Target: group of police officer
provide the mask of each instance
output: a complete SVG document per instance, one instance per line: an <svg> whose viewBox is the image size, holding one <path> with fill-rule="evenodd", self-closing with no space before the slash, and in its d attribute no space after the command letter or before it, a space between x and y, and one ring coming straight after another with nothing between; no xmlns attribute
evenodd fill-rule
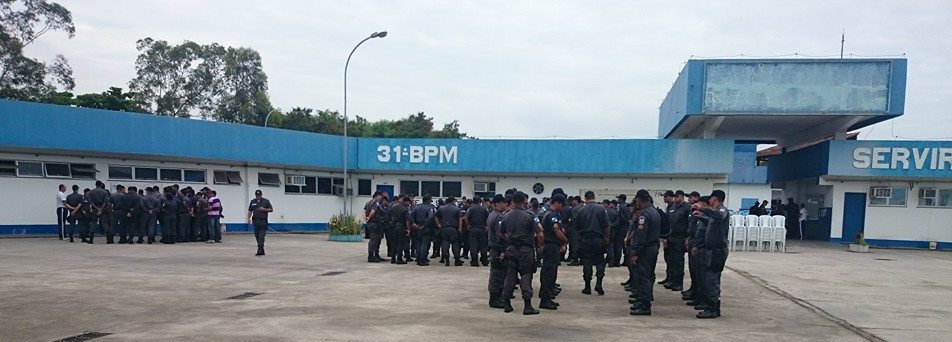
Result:
<svg viewBox="0 0 952 342"><path fill-rule="evenodd" d="M513 311L511 300L517 284L525 304L523 314L539 314L531 302L533 296L532 277L540 265L540 309L557 310L559 303L554 301L561 291L557 278L560 264L567 261L569 266L583 266L584 294L604 294L603 280L606 267L628 267L629 279L623 285L630 293L630 315L650 315L657 258L661 248L667 265L666 278L659 283L669 290L681 292L682 299L699 311L697 318L715 318L720 316L720 276L727 258L729 211L723 206L725 193L717 189L709 196L670 191L664 192L665 210L655 207L652 196L645 190L638 191L633 202L627 203L626 195L619 195L616 201L596 202L594 192L588 191L583 196L567 196L562 189L555 189L550 198L529 201L526 194L511 188L503 195L457 202L452 196L435 205L430 195L424 195L421 203L415 204L412 195L397 196L392 203L389 194L378 192L364 207L368 245L368 262L389 261L396 265L415 261L420 266L429 266L429 259L439 258L442 264L460 266L466 264L461 259L470 259L471 267L490 266L488 286L490 307ZM691 288L683 290L685 253L687 253ZM379 251L386 238L387 258L381 258Z"/></svg>
<svg viewBox="0 0 952 342"><path fill-rule="evenodd" d="M219 225L222 214L221 202L215 191L206 187L197 192L190 187L180 189L178 185L168 186L160 190L158 186L148 187L141 190L133 186L126 188L119 184L111 194L101 181L97 181L94 189L86 189L80 194L78 185L72 185L72 193L65 198L64 205L67 210L65 236L73 243L78 224L81 242L93 244L97 230L104 234L108 245L116 243L115 236L119 235L118 244L156 243L157 223L160 224L161 243L168 244L191 242L222 243ZM60 185L60 192L65 191L65 185Z"/></svg>

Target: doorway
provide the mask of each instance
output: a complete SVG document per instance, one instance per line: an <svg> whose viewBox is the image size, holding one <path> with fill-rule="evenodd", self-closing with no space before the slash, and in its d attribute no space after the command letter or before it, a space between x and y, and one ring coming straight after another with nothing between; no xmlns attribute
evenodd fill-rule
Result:
<svg viewBox="0 0 952 342"><path fill-rule="evenodd" d="M845 193L844 206L844 212L841 243L850 243L854 242L858 233L864 233L867 195L868 194L862 193L849 192Z"/></svg>

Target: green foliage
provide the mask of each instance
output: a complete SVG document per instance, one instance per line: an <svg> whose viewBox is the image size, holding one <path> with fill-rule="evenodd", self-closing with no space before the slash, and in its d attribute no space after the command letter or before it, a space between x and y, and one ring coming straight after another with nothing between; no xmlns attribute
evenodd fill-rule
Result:
<svg viewBox="0 0 952 342"><path fill-rule="evenodd" d="M863 246L868 246L868 244L865 240L864 235L862 232L858 232L856 235L855 244L857 244Z"/></svg>
<svg viewBox="0 0 952 342"><path fill-rule="evenodd" d="M63 105L67 105L90 108L129 112L148 113L142 104L135 99L135 94L130 92L123 92L122 88L114 87L110 87L109 90L99 93L92 93L75 96L69 92L58 92L53 94L49 102L54 104Z"/></svg>
<svg viewBox="0 0 952 342"><path fill-rule="evenodd" d="M330 218L329 227L330 234L343 235L357 235L361 233L362 220L356 214L349 214L341 213L335 215Z"/></svg>
<svg viewBox="0 0 952 342"><path fill-rule="evenodd" d="M348 135L358 137L405 138L448 138L452 139L467 138L466 134L460 131L458 121L453 121L444 125L441 130L434 130L433 118L429 117L422 111L397 120L383 120L371 122L362 117L358 116L348 121ZM282 119L272 121L271 126L294 130L339 135L343 135L343 117L335 111L325 110L315 112L311 109L298 107L285 114L281 115Z"/></svg>
<svg viewBox="0 0 952 342"><path fill-rule="evenodd" d="M49 31L63 31L70 38L74 37L75 29L70 11L59 4L41 0L0 0L0 98L8 98L21 100L46 102L50 101L58 85L69 91L75 86L71 68L63 55L57 55L50 64L24 55L24 49Z"/></svg>

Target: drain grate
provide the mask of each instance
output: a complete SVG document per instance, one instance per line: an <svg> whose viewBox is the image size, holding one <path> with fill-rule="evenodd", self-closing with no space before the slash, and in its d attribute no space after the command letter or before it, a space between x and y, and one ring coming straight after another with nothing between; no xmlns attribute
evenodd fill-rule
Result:
<svg viewBox="0 0 952 342"><path fill-rule="evenodd" d="M874 258L874 260L883 261L894 261L897 259L883 258Z"/></svg>
<svg viewBox="0 0 952 342"><path fill-rule="evenodd" d="M345 273L345 271L332 271L328 272L321 274L321 276L332 276L339 275Z"/></svg>
<svg viewBox="0 0 952 342"><path fill-rule="evenodd" d="M263 294L261 293L250 292L246 292L241 294L234 296L226 298L226 299L233 300L242 300L250 298L256 296Z"/></svg>
<svg viewBox="0 0 952 342"><path fill-rule="evenodd" d="M55 341L56 342L78 342L87 341L101 337L112 335L112 333L95 332L91 332L87 331L82 334L74 336L69 337Z"/></svg>

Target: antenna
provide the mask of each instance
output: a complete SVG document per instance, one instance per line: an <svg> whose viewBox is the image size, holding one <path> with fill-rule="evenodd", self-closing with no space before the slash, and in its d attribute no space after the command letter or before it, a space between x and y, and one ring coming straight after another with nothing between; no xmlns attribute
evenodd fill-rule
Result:
<svg viewBox="0 0 952 342"><path fill-rule="evenodd" d="M845 42L845 29L844 29L841 36L841 44L840 59L843 59Z"/></svg>

